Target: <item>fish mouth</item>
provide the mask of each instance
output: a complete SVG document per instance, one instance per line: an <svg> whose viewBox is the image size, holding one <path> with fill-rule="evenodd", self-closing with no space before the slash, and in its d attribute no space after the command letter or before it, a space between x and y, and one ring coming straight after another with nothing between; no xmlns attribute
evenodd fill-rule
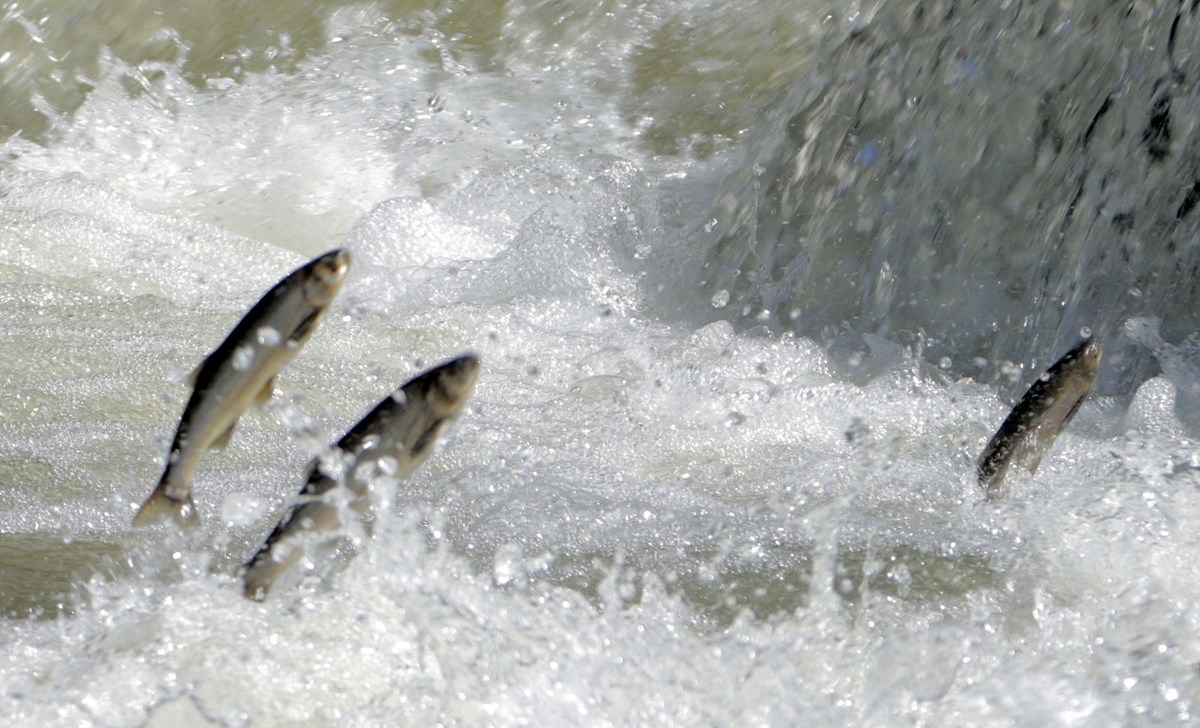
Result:
<svg viewBox="0 0 1200 728"><path fill-rule="evenodd" d="M1103 354L1103 347L1100 341L1093 337L1089 337L1080 343L1073 352L1072 367L1079 370L1093 378L1098 374L1099 369Z"/></svg>
<svg viewBox="0 0 1200 728"><path fill-rule="evenodd" d="M450 381L461 389L473 388L477 380L481 367L481 361L477 354L469 353L450 361L447 366Z"/></svg>
<svg viewBox="0 0 1200 728"><path fill-rule="evenodd" d="M322 277L327 284L332 286L341 284L348 273L350 265L350 253L344 249L336 249L322 256L319 264L324 268Z"/></svg>
<svg viewBox="0 0 1200 728"><path fill-rule="evenodd" d="M474 391L481 368L480 357L469 352L434 368L438 375L432 383L432 393L438 407L448 413L459 410Z"/></svg>
<svg viewBox="0 0 1200 728"><path fill-rule="evenodd" d="M348 274L350 266L350 253L344 249L336 249L326 253L315 260L311 268L311 276L305 287L305 295L308 300L315 305L322 306L328 304L340 289Z"/></svg>

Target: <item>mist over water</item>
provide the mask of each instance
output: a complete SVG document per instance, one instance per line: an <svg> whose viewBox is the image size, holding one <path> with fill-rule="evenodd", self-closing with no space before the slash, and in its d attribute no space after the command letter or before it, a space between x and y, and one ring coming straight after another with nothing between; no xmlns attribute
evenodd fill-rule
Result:
<svg viewBox="0 0 1200 728"><path fill-rule="evenodd" d="M725 3L261 3L235 8L188 3L169 9L130 0L118 3L33 2L4 8L0 36L0 615L0 713L18 725L732 725L1162 725L1191 723L1200 691L1195 569L1200 502L1191 274L1194 14L1189 3L1097 8L1079 3L764 3L753 12ZM484 366L473 401L441 450L394 492L369 541L344 571L248 602L235 575L302 484L305 464L407 378L464 350L479 353ZM182 382L268 287L311 255L343 244L354 256L350 279L311 341L280 374L273 402L242 417L228 449L205 456L194 484L201 533L131 529L130 519L157 480L188 391ZM1000 499L985 503L974 461L1021 391L1087 327L1105 342L1105 375L1035 475L1012 474Z"/></svg>

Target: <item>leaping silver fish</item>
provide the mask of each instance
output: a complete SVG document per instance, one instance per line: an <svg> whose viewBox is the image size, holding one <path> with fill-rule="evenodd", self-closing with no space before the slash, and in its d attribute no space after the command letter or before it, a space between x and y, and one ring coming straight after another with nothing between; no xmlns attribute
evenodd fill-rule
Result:
<svg viewBox="0 0 1200 728"><path fill-rule="evenodd" d="M326 472L317 458L310 464L306 482L301 491L302 500L292 505L261 547L244 567L244 595L261 601L275 580L304 557L306 543L339 533L350 524L344 523L342 513L352 513L369 527L372 504L369 479L378 464L389 475L399 479L406 477L425 459L446 427L460 414L475 387L480 369L480 359L468 354L446 362L415 377L380 403L339 440L334 451L341 459L340 475ZM337 503L338 491L347 502Z"/></svg>
<svg viewBox="0 0 1200 728"><path fill-rule="evenodd" d="M1058 435L1076 413L1090 390L1098 374L1103 348L1094 338L1088 337L1072 349L1047 370L1028 390L1015 406L983 451L977 463L977 476L990 497L997 493L1011 465L1015 463L1035 474L1042 458L1050 449Z"/></svg>
<svg viewBox="0 0 1200 728"><path fill-rule="evenodd" d="M182 525L194 525L198 520L191 493L191 482L203 454L210 448L221 449L228 443L238 418L253 404L263 404L271 398L277 373L311 336L323 314L345 280L351 258L345 250L337 249L319 256L280 280L241 320L222 344L197 367L188 382L194 387L177 429L165 468L158 485L134 517L134 526L145 526L159 521L169 515Z"/></svg>

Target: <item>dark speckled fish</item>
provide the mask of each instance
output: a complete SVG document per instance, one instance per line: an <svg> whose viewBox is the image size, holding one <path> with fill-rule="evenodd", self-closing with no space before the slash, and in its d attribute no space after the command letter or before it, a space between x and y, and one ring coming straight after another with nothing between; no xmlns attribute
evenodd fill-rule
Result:
<svg viewBox="0 0 1200 728"><path fill-rule="evenodd" d="M1076 413L1090 390L1098 374L1103 347L1093 338L1087 338L1057 361L1033 384L1016 405L983 451L977 463L977 475L990 497L997 493L1010 467L1016 464L1035 474L1042 458L1049 451L1058 435Z"/></svg>
<svg viewBox="0 0 1200 728"><path fill-rule="evenodd" d="M282 279L244 316L224 342L199 365L190 378L193 390L177 428L165 469L156 488L134 517L134 526L151 525L169 516L182 525L194 525L198 520L191 493L191 483L202 455L211 448L220 449L227 444L239 417L253 404L264 404L272 395L276 375L310 337L323 314L342 285L349 268L349 254L341 249L322 254Z"/></svg>
<svg viewBox="0 0 1200 728"><path fill-rule="evenodd" d="M306 483L300 492L301 499L291 507L244 569L244 593L249 598L262 600L275 580L304 557L306 544L346 532L345 515L369 521L372 502L369 480L374 472L379 471L397 479L407 477L429 454L446 427L461 413L474 389L480 369L480 361L475 355L463 355L422 373L383 400L337 443L335 451L340 457L340 474L327 472L318 459L310 464Z"/></svg>

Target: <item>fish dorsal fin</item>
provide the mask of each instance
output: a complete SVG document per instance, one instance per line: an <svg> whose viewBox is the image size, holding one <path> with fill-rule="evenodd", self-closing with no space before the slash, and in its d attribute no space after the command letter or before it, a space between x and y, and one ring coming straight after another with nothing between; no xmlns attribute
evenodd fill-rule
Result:
<svg viewBox="0 0 1200 728"><path fill-rule="evenodd" d="M236 424L236 419L226 430L213 440L209 447L212 450L224 450L230 443Z"/></svg>
<svg viewBox="0 0 1200 728"><path fill-rule="evenodd" d="M275 375L269 378L260 391L256 395L254 402L256 406L262 407L268 402L269 402L273 394L275 383Z"/></svg>
<svg viewBox="0 0 1200 728"><path fill-rule="evenodd" d="M185 380L185 384L194 390L198 383L202 373L217 353L217 351L213 351L198 363L191 371Z"/></svg>

